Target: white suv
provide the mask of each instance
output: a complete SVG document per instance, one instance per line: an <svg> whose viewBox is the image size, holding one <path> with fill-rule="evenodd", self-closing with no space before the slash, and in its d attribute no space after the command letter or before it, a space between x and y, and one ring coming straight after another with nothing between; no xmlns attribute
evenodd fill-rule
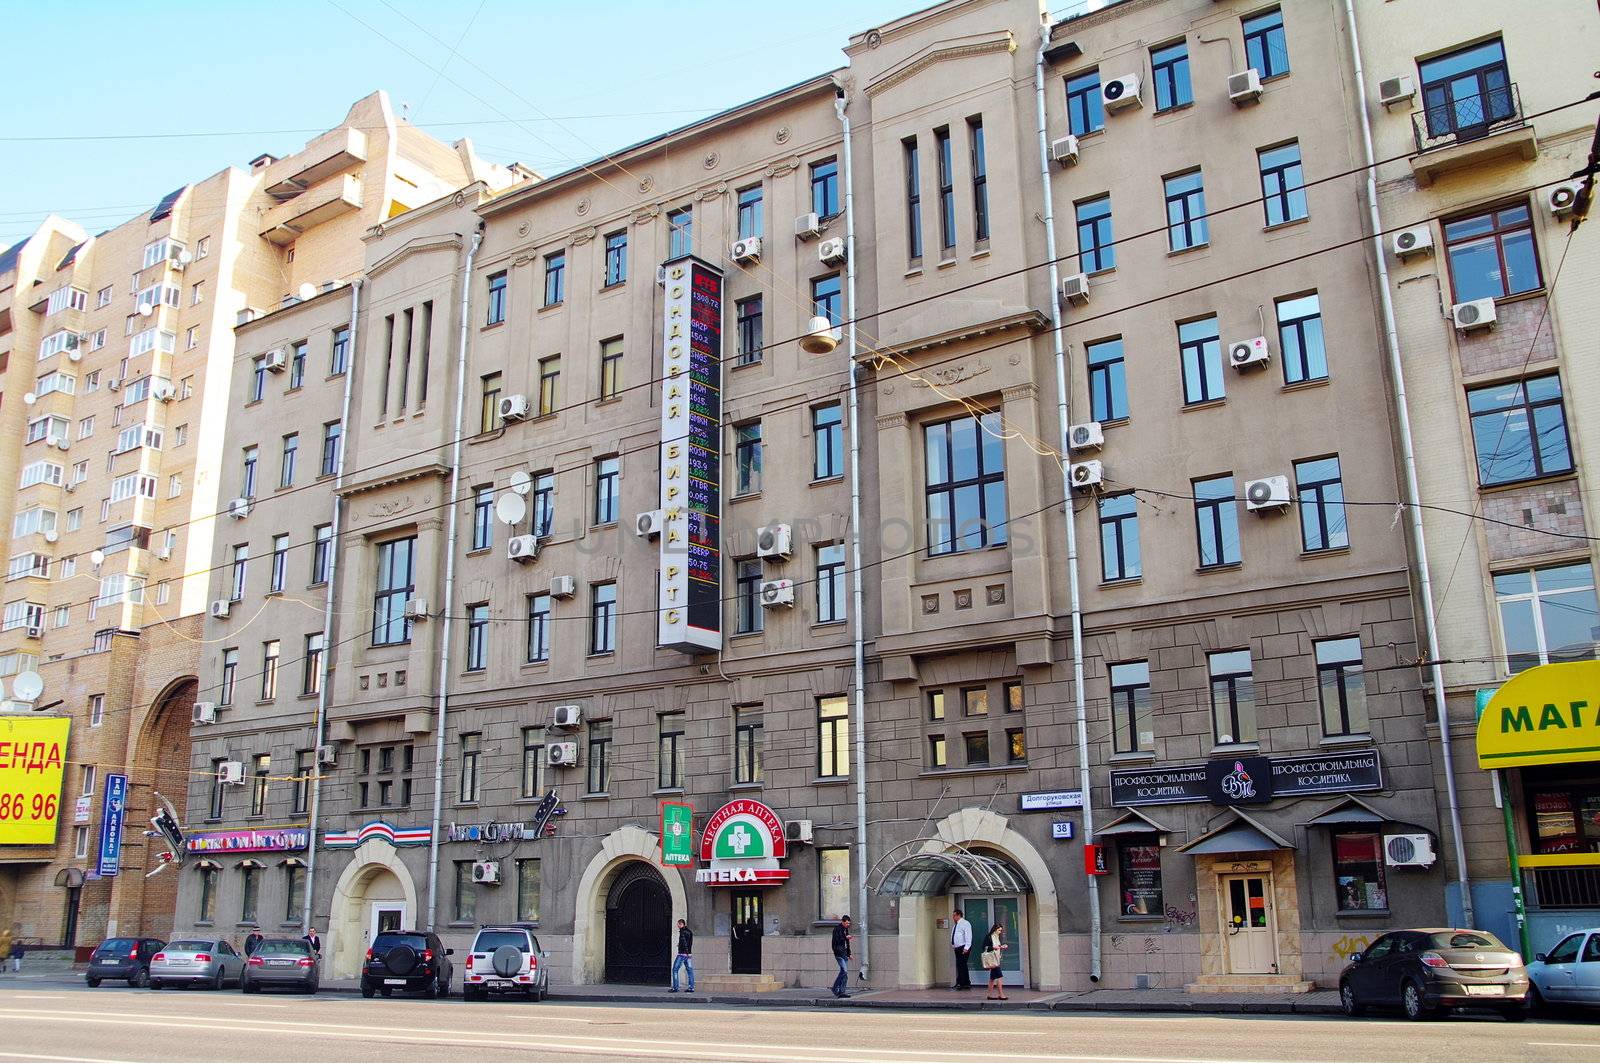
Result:
<svg viewBox="0 0 1600 1063"><path fill-rule="evenodd" d="M468 1001L485 1000L491 992L520 992L536 1001L544 1000L548 993L548 969L536 935L528 925L508 924L497 926L487 926L479 930L464 965L463 996Z"/></svg>

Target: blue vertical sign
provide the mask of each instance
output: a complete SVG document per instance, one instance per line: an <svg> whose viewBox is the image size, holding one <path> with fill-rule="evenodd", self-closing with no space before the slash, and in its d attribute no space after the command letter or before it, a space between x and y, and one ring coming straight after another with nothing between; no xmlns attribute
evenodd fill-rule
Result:
<svg viewBox="0 0 1600 1063"><path fill-rule="evenodd" d="M98 864L98 874L103 877L115 876L119 873L122 842L122 832L126 809L128 776L120 774L108 774L105 778L105 790L102 811Z"/></svg>

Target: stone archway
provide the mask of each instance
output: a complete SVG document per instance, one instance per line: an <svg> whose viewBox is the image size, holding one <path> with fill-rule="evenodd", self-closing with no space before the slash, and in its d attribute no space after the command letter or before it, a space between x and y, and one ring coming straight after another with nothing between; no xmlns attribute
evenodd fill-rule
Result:
<svg viewBox="0 0 1600 1063"><path fill-rule="evenodd" d="M196 676L181 676L169 682L151 704L134 739L130 768L130 786L125 820L130 825L144 826L155 811L154 792L158 792L172 804L180 822L185 822L190 773L192 707L199 689ZM147 879L143 875L157 866L157 854L164 851L164 843L146 839L139 830L125 830L121 872L115 881L116 897L112 905L119 932L166 938L172 935L181 876L170 871Z"/></svg>
<svg viewBox="0 0 1600 1063"><path fill-rule="evenodd" d="M404 907L408 929L420 921L416 888L409 871L389 842L374 837L357 847L339 877L330 899L329 920L323 950L328 959L328 978L354 978L359 976L365 952L373 904L388 901Z"/></svg>
<svg viewBox="0 0 1600 1063"><path fill-rule="evenodd" d="M629 824L614 831L605 838L600 851L589 861L578 884L573 934L573 958L571 979L574 984L600 984L604 981L606 902L611 883L630 863L642 861L653 865L667 886L671 908L670 927L680 918L687 918L687 896L681 875L676 869L662 866L658 837L639 827Z"/></svg>

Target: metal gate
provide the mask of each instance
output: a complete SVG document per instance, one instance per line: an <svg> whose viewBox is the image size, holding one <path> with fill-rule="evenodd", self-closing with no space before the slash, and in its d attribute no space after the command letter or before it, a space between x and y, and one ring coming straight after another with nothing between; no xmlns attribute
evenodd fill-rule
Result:
<svg viewBox="0 0 1600 1063"><path fill-rule="evenodd" d="M668 981L671 957L671 901L666 885L657 872L648 864L636 861L620 872L608 890L606 906L605 981L609 983L662 985Z"/></svg>

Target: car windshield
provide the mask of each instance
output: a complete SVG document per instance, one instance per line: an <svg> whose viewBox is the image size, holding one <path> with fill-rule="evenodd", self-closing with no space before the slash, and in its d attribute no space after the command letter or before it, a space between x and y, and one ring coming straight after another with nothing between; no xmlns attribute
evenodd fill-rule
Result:
<svg viewBox="0 0 1600 1063"><path fill-rule="evenodd" d="M99 946L97 952L110 954L115 953L127 954L135 945L137 939L108 939Z"/></svg>
<svg viewBox="0 0 1600 1063"><path fill-rule="evenodd" d="M375 941L373 946L374 950L394 948L403 945L419 951L427 948L425 937L420 934L381 934Z"/></svg>
<svg viewBox="0 0 1600 1063"><path fill-rule="evenodd" d="M1431 945L1438 948L1483 948L1504 950L1506 947L1491 934L1477 931L1451 931L1430 934Z"/></svg>
<svg viewBox="0 0 1600 1063"><path fill-rule="evenodd" d="M309 953L309 946L305 942L297 940L265 940L258 945L255 951L256 955L270 954L287 955L305 955Z"/></svg>
<svg viewBox="0 0 1600 1063"><path fill-rule="evenodd" d="M474 952L492 952L501 947L509 945L524 952L528 951L529 947L527 934L520 931L484 931L479 935Z"/></svg>
<svg viewBox="0 0 1600 1063"><path fill-rule="evenodd" d="M169 943L166 947L166 951L175 952L196 952L210 950L215 942L199 940L180 940Z"/></svg>

